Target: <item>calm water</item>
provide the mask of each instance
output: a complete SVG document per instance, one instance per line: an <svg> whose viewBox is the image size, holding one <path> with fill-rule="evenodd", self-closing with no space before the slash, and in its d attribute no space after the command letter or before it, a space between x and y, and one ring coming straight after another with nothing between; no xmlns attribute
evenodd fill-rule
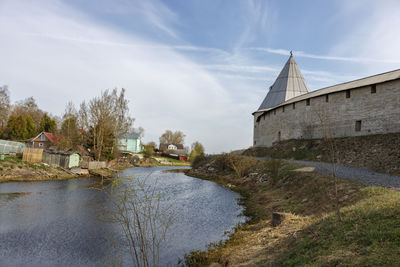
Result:
<svg viewBox="0 0 400 267"><path fill-rule="evenodd" d="M122 236L118 226L100 221L98 217L98 210L107 205L107 199L105 195L97 190L90 188L97 180L77 179L64 181L25 183L10 183L0 184L0 266L102 266L101 260L114 253L108 240L109 236ZM208 243L218 241L224 238L224 233L246 219L239 215L243 209L235 202L239 195L211 182L189 177L181 173L166 173L162 171L170 168L166 167L155 167L153 168L137 168L127 169L120 174L124 176L143 177L148 176L147 182L155 184L163 198L163 205L171 205L176 218L169 231L168 244L161 247L160 266L176 266L178 257L182 258L184 254L196 249L205 249ZM123 254L124 265L128 265L129 259L128 254Z"/></svg>

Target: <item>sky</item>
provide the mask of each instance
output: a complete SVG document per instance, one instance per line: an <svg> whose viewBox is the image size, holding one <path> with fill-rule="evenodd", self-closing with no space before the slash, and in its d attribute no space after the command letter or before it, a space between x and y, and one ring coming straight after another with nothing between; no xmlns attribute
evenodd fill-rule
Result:
<svg viewBox="0 0 400 267"><path fill-rule="evenodd" d="M340 83L400 68L400 1L392 0L371 1L367 0L315 1L185 0L0 0L0 85L8 85L12 102L34 96L40 108L54 115L62 115L68 100L77 105L98 95L106 89L126 88L131 114L135 119L134 127L144 127L144 142L156 141L165 130L180 130L186 134L185 144L189 146L193 141L201 141L208 153L226 152L251 146L253 131L252 113L258 108L288 58L290 49L311 91Z"/></svg>

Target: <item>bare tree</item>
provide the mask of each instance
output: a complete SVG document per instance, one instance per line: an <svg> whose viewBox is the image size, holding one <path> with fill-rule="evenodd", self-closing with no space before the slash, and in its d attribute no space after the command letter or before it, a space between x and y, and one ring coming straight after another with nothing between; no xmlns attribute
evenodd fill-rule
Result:
<svg viewBox="0 0 400 267"><path fill-rule="evenodd" d="M60 132L65 138L65 147L69 148L73 148L77 146L80 142L80 132L78 126L78 113L73 103L72 102L68 102L65 109L62 120L60 123L61 127Z"/></svg>
<svg viewBox="0 0 400 267"><path fill-rule="evenodd" d="M337 163L339 165L339 152L337 149L335 140L334 135L334 128L330 120L326 110L319 110L316 112L321 128L322 135L328 149L328 154L331 166L331 173L334 180L335 200L335 208L338 220L341 221L342 219L340 211L340 207L338 191Z"/></svg>
<svg viewBox="0 0 400 267"><path fill-rule="evenodd" d="M8 87L9 86L5 85L1 87L0 88L0 131L4 131L4 129L6 126L8 119L10 107L10 100Z"/></svg>
<svg viewBox="0 0 400 267"><path fill-rule="evenodd" d="M94 151L96 159L104 158L105 154L113 154L119 138L120 138L128 132L132 125L134 120L129 114L128 100L125 97L125 89L122 89L118 96L118 89L113 89L111 92L107 90L101 93L101 97L95 97L86 104L86 102L82 102L80 106L78 124L87 131L90 137L90 143Z"/></svg>
<svg viewBox="0 0 400 267"><path fill-rule="evenodd" d="M132 132L138 133L140 136L140 137L144 137L144 133L145 131L143 127L139 126L138 128L134 128L133 127Z"/></svg>
<svg viewBox="0 0 400 267"><path fill-rule="evenodd" d="M19 101L18 101L13 105L11 113L15 116L23 115L21 116L25 117L29 115L33 120L36 128L37 129L41 128L40 127L40 123L42 119L44 113L38 106L34 98L33 97L29 97L23 100Z"/></svg>
<svg viewBox="0 0 400 267"><path fill-rule="evenodd" d="M185 136L183 133L184 132L178 131L173 132L170 130L166 130L165 133L163 133L159 140L161 145L161 143L170 144L184 144L184 140Z"/></svg>
<svg viewBox="0 0 400 267"><path fill-rule="evenodd" d="M112 153L117 143L119 138L128 133L133 123L134 119L130 117L128 112L129 110L128 104L129 102L125 96L125 90L123 87L119 95L117 89L113 89L111 96L114 101L114 108L113 112L115 117L114 126L114 139L112 149Z"/></svg>
<svg viewBox="0 0 400 267"><path fill-rule="evenodd" d="M166 241L166 235L173 218L170 207L162 207L160 194L156 190L156 185L150 185L145 181L148 179L136 179L132 178L123 180L119 178L112 180L110 186L105 191L109 198L110 205L107 205L102 213L102 220L119 225L123 233L124 240L128 245L128 249L133 265L147 267L159 265L159 252L161 244ZM112 239L112 244L117 245L117 251L121 244L119 244ZM119 262L122 263L119 256Z"/></svg>

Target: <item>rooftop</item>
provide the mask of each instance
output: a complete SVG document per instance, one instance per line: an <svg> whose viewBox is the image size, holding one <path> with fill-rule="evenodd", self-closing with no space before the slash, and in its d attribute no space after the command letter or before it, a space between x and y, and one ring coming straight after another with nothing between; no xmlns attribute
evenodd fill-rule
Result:
<svg viewBox="0 0 400 267"><path fill-rule="evenodd" d="M260 104L259 110L271 108L280 104L288 100L301 95L306 94L309 92L307 85L301 73L299 68L296 63L292 54L291 54L279 75L270 89L261 105Z"/></svg>
<svg viewBox="0 0 400 267"><path fill-rule="evenodd" d="M331 93L357 88L374 84L381 83L393 80L400 79L400 69L395 70L367 77L331 86L324 88L318 90L289 99L277 105L268 108L260 109L253 113L263 112L285 105L311 98Z"/></svg>

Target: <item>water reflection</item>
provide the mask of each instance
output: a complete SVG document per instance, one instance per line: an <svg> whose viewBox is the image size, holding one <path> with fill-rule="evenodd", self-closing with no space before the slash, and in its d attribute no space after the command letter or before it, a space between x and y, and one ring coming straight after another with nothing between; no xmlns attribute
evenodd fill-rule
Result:
<svg viewBox="0 0 400 267"><path fill-rule="evenodd" d="M90 187L99 181L84 179L51 182L23 183L12 183L0 184L0 266L96 266L101 265L101 259L115 253L106 238L114 235L119 241L122 237L119 226L98 221L97 211L107 204L106 196L97 190ZM243 210L236 203L237 194L208 181L188 177L181 173L162 173L167 167L139 168L128 169L122 172L122 176L148 177L148 182L155 183L163 198L163 206L172 205L174 211L178 216L168 233L168 243L162 247L160 257L161 266L176 266L177 258L194 249L204 249L208 243L221 240L224 231L229 230L245 218L236 216ZM128 254L123 254L124 263L130 263Z"/></svg>

